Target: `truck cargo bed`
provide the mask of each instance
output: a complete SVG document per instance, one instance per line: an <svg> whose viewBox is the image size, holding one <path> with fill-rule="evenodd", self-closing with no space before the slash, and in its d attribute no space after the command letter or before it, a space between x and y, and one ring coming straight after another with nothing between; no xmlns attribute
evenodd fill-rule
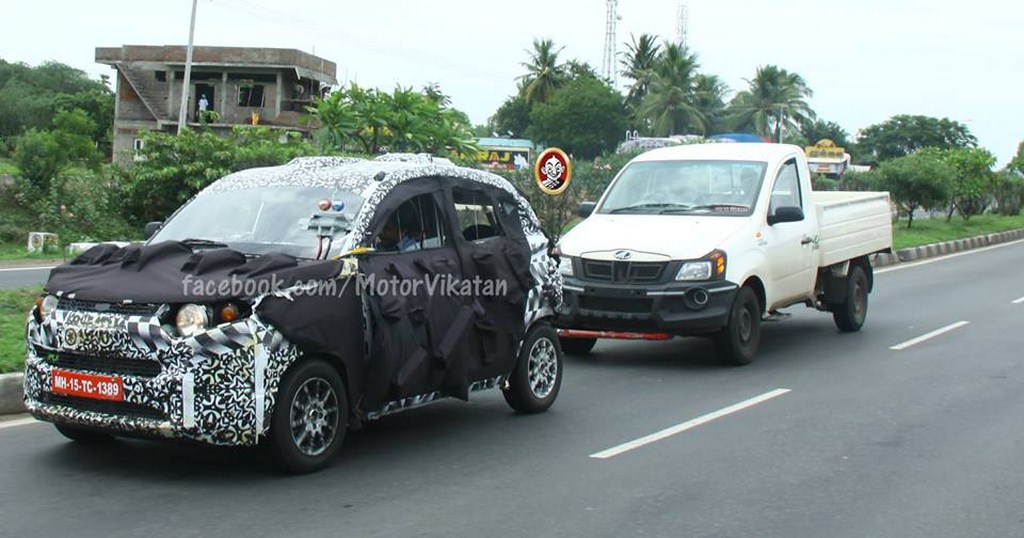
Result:
<svg viewBox="0 0 1024 538"><path fill-rule="evenodd" d="M892 216L888 192L864 192L816 191L811 193L811 200L815 208L819 230L818 235L818 266L823 267L873 253L892 250Z"/></svg>

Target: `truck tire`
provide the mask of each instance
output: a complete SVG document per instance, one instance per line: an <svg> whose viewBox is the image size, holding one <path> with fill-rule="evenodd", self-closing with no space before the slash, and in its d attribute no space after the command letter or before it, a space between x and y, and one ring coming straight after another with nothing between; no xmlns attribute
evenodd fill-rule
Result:
<svg viewBox="0 0 1024 538"><path fill-rule="evenodd" d="M559 342L564 353L571 355L585 355L589 353L595 345L597 340L596 338L565 338L559 337Z"/></svg>
<svg viewBox="0 0 1024 538"><path fill-rule="evenodd" d="M516 365L511 374L507 386L502 392L507 403L515 411L526 414L538 413L547 410L554 402L559 392L563 369L562 354L555 330L544 324L537 324L529 330L520 349Z"/></svg>
<svg viewBox="0 0 1024 538"><path fill-rule="evenodd" d="M284 375L278 392L270 426L269 447L278 463L287 471L298 474L311 472L324 468L343 442L348 425L348 401L344 384L336 369L322 359L312 358L293 365Z"/></svg>
<svg viewBox="0 0 1024 538"><path fill-rule="evenodd" d="M841 304L833 305L832 309L834 322L841 332L855 332L861 329L865 321L868 307L868 290L869 286L868 279L863 268L859 265L852 265L846 279L846 300Z"/></svg>
<svg viewBox="0 0 1024 538"><path fill-rule="evenodd" d="M749 364L753 359L759 347L761 335L761 307L757 295L751 287L742 287L738 291L729 314L728 323L715 338L717 352L719 359L728 364L737 366Z"/></svg>

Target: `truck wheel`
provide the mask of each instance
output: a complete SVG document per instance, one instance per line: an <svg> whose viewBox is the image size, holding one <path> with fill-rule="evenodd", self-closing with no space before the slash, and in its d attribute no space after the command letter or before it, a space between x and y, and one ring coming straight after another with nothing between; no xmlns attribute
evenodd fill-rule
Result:
<svg viewBox="0 0 1024 538"><path fill-rule="evenodd" d="M270 428L269 446L277 460L286 470L295 473L306 473L324 468L343 442L348 424L348 401L343 381L335 369L322 359L308 359L293 365L283 377L277 397Z"/></svg>
<svg viewBox="0 0 1024 538"><path fill-rule="evenodd" d="M503 391L504 398L511 408L518 412L530 414L547 410L555 400L559 391L562 378L562 354L555 329L540 323L529 330L520 349L516 365L510 376L508 385Z"/></svg>
<svg viewBox="0 0 1024 538"><path fill-rule="evenodd" d="M833 306L833 318L836 325L842 332L854 332L860 330L865 321L868 307L868 282L867 277L862 267L854 264L850 269L847 279L846 299L844 303Z"/></svg>
<svg viewBox="0 0 1024 538"><path fill-rule="evenodd" d="M589 353L595 345L597 340L596 338L565 338L559 337L559 342L564 353L571 355L585 355Z"/></svg>
<svg viewBox="0 0 1024 538"><path fill-rule="evenodd" d="M741 287L735 298L728 319L728 323L716 337L716 347L719 358L728 364L735 365L746 365L752 361L758 349L761 335L761 309L759 301L753 289L746 287Z"/></svg>
<svg viewBox="0 0 1024 538"><path fill-rule="evenodd" d="M95 430L66 424L54 424L57 431L67 438L74 441L82 443L93 444L107 443L113 441L114 437L112 435Z"/></svg>

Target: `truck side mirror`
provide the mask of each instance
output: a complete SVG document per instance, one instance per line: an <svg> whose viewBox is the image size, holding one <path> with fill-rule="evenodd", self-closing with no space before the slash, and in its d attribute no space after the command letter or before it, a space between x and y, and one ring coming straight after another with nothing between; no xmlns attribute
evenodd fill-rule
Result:
<svg viewBox="0 0 1024 538"><path fill-rule="evenodd" d="M804 221L804 213L800 207L792 206L784 206L776 208L775 212L767 217L767 221L768 225L773 225L777 223Z"/></svg>
<svg viewBox="0 0 1024 538"><path fill-rule="evenodd" d="M163 221L154 221L146 224L145 229L144 235L147 240L153 236L163 226Z"/></svg>
<svg viewBox="0 0 1024 538"><path fill-rule="evenodd" d="M596 203L591 201L585 201L580 203L577 213L581 218L586 218L592 214L595 208Z"/></svg>

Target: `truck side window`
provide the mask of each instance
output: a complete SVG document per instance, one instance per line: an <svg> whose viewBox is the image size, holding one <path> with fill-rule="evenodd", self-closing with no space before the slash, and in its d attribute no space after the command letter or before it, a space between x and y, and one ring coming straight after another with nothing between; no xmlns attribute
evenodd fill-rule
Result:
<svg viewBox="0 0 1024 538"><path fill-rule="evenodd" d="M463 237L469 241L476 241L504 235L497 217L495 208L490 196L482 192L466 190L455 188L453 194L455 209Z"/></svg>
<svg viewBox="0 0 1024 538"><path fill-rule="evenodd" d="M776 178L775 183L771 192L768 214L773 215L778 207L802 207L798 174L796 160L789 160L781 168Z"/></svg>
<svg viewBox="0 0 1024 538"><path fill-rule="evenodd" d="M448 244L443 224L443 218L431 194L423 194L406 201L389 215L374 240L374 248L379 252L403 252L440 247Z"/></svg>

